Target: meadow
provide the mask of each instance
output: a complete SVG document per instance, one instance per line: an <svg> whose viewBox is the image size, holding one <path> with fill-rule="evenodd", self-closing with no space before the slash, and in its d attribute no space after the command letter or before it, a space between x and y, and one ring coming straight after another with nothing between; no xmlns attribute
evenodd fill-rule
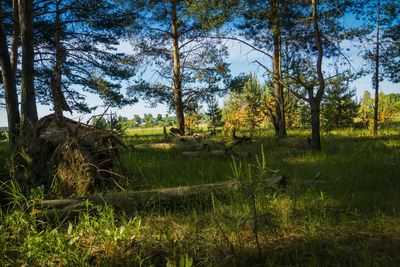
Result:
<svg viewBox="0 0 400 267"><path fill-rule="evenodd" d="M267 191L262 188L253 188L239 191L226 199L213 198L206 204L193 202L171 209L158 208L126 214L107 206L97 207L86 202L83 212L74 220L47 221L36 218L30 214L28 204L30 200L44 198L42 187L33 188L28 196L21 193L18 184L7 181L2 186L2 192L11 198L11 204L1 210L0 239L0 265L51 266L269 266L400 266L400 137L398 128L390 127L381 130L379 137L373 137L368 130L339 130L323 134L321 153L313 153L307 143L308 132L302 130L290 131L289 137L279 140L270 132L263 130L258 131L250 144L239 145L235 150L251 153L251 157L243 159L227 156L223 157L210 155L206 150L197 157L182 156L182 151L193 149L198 143L188 142L162 144L162 129L130 130L126 140L133 147L121 155L122 166L118 166L128 178L124 185L128 190L150 189L209 183L234 179L242 181L255 181L276 175L284 174L289 176L289 185L281 190ZM229 136L219 135L203 141L213 146L229 141ZM8 152L6 143L1 143L1 159L3 166Z"/></svg>

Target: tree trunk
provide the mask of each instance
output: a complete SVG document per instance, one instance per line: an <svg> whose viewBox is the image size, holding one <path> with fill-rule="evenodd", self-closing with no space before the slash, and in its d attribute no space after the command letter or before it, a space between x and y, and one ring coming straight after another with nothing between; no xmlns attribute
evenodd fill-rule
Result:
<svg viewBox="0 0 400 267"><path fill-rule="evenodd" d="M376 47L375 54L375 70L374 81L373 81L375 89L374 119L373 128L373 132L374 136L376 136L378 131L378 118L379 98L379 71L380 51L380 0L378 0L377 9L378 14L377 23Z"/></svg>
<svg viewBox="0 0 400 267"><path fill-rule="evenodd" d="M314 151L321 151L320 134L320 104L322 100L324 94L325 88L325 82L322 70L323 51L321 34L318 23L317 4L317 0L311 0L312 6L312 17L314 29L315 39L315 43L317 47L318 52L316 69L318 78L318 89L314 98L313 88L308 89L309 93L309 97L311 110L312 124L312 145Z"/></svg>
<svg viewBox="0 0 400 267"><path fill-rule="evenodd" d="M275 98L276 120L277 127L276 130L276 135L280 137L286 136L285 110L284 103L284 99L282 79L282 71L281 66L282 60L280 22L278 2L277 0L272 0L273 20L273 25L272 27L274 51L273 52L273 81L275 90L274 94Z"/></svg>
<svg viewBox="0 0 400 267"><path fill-rule="evenodd" d="M11 61L12 66L15 82L16 80L16 76L18 61L18 47L20 43L20 32L19 15L18 0L13 0L13 13L14 11L13 18L14 22L13 29L13 34L12 47L11 52L12 50Z"/></svg>
<svg viewBox="0 0 400 267"><path fill-rule="evenodd" d="M3 19L2 3L0 1L0 62L2 69L2 76L5 96L8 124L9 139L13 149L15 148L16 140L19 135L19 126L20 120L17 94L16 88L16 84L15 73L13 70L13 65L11 64L6 35L4 26Z"/></svg>
<svg viewBox="0 0 400 267"><path fill-rule="evenodd" d="M320 131L320 103L310 101L311 112L311 116L312 136L312 149L315 151L319 151L321 150Z"/></svg>
<svg viewBox="0 0 400 267"><path fill-rule="evenodd" d="M37 123L38 118L34 85L34 49L33 42L34 44L33 27L33 5L32 0L19 0L19 6L20 28L21 35L22 57L22 66L21 89L21 134L25 135L29 133Z"/></svg>
<svg viewBox="0 0 400 267"><path fill-rule="evenodd" d="M182 92L182 79L180 63L179 44L178 21L177 15L176 0L170 0L171 5L172 21L172 26L173 48L173 90L174 96L177 125L181 135L185 135L184 113L183 109Z"/></svg>
<svg viewBox="0 0 400 267"><path fill-rule="evenodd" d="M63 110L67 111L71 111L69 106L65 99L64 95L62 91L62 75L63 53L63 48L61 42L61 21L59 8L60 0L56 0L56 15L54 32L55 40L55 51L56 55L54 68L53 70L53 74L51 82L51 86L53 97L54 112L59 118L63 117Z"/></svg>

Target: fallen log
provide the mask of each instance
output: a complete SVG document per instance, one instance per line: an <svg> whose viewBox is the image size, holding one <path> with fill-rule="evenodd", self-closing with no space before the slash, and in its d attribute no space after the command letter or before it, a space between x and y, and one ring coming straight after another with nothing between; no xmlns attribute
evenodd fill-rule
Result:
<svg viewBox="0 0 400 267"><path fill-rule="evenodd" d="M125 192L118 192L77 198L49 200L38 201L31 203L31 207L32 214L38 217L52 219L59 219L72 218L79 214L79 212L85 209L84 203L88 202L94 205L108 205L128 213L140 210L146 210L154 208L169 209L179 206L189 205L191 201L200 202L208 202L209 204L212 197L219 199L229 197L233 192L255 186L270 190L282 188L286 186L288 177L286 175L282 175L263 180L253 183L246 181L232 180L218 183L178 187L153 190Z"/></svg>

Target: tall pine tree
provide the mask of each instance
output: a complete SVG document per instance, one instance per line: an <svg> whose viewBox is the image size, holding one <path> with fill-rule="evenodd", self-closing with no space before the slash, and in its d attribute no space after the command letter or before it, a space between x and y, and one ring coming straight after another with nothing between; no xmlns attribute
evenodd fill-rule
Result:
<svg viewBox="0 0 400 267"><path fill-rule="evenodd" d="M180 0L160 1L148 1L140 0L131 3L131 9L138 10L138 18L132 28L132 42L137 50L137 56L143 58L143 67L151 77L148 82L141 78L131 87L131 94L141 96L153 104L163 103L175 109L177 124L181 134L185 133L184 113L189 103L197 102L204 100L211 95L220 93L224 88L219 85L229 71L224 59L227 55L225 49L218 40L208 38L210 32L221 26L223 21L218 13L213 14L212 9L201 9L207 7L206 2L200 1L184 1ZM199 11L210 10L208 14Z"/></svg>

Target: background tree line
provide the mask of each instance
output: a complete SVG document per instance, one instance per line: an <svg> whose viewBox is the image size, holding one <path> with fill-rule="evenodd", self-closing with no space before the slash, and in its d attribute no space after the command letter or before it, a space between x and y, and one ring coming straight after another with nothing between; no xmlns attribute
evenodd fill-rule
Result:
<svg viewBox="0 0 400 267"><path fill-rule="evenodd" d="M225 130L230 131L233 129L248 131L257 128L274 127L273 107L274 96L271 81L261 84L254 75L249 75L246 83L241 92L230 92L222 107L222 122ZM336 129L355 128L364 128L373 127L374 117L374 101L369 91L365 91L362 97L358 100L356 97L355 89L349 87L349 81L342 77L336 77L327 87L321 106L321 126L323 130L328 131ZM288 129L306 129L310 127L310 111L306 101L292 96L286 98L285 115L285 120ZM399 118L400 112L400 93L384 94L382 91L379 95L380 101L378 122L384 123L391 122Z"/></svg>

